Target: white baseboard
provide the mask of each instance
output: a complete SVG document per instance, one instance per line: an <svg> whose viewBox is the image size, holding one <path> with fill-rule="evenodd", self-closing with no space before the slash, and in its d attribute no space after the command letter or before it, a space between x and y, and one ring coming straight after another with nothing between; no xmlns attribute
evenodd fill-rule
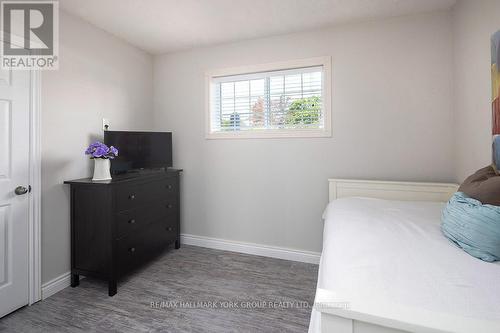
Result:
<svg viewBox="0 0 500 333"><path fill-rule="evenodd" d="M307 251L302 251L285 248L262 245L258 244L232 241L221 239L185 234L181 234L181 243L183 244L208 248L249 254L301 262L314 264L318 264L320 259L320 253ZM47 298L64 289L70 286L71 281L70 272L67 272L47 282L42 285L42 300ZM80 280L84 277L80 275Z"/></svg>
<svg viewBox="0 0 500 333"><path fill-rule="evenodd" d="M42 300L47 298L64 289L70 286L71 281L70 272L67 272L47 282L42 285Z"/></svg>
<svg viewBox="0 0 500 333"><path fill-rule="evenodd" d="M181 234L181 244L191 245L196 246L242 253L288 260L315 264L319 264L320 256L321 254L317 252L303 251L257 244L251 243L239 242L201 236L186 234Z"/></svg>

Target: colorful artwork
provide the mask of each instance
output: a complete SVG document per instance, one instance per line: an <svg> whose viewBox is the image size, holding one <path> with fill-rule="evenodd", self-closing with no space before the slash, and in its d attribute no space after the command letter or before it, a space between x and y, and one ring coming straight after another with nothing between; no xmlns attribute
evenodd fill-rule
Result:
<svg viewBox="0 0 500 333"><path fill-rule="evenodd" d="M500 30L491 36L491 67L492 89L492 123L493 145L493 160L497 168L500 169Z"/></svg>

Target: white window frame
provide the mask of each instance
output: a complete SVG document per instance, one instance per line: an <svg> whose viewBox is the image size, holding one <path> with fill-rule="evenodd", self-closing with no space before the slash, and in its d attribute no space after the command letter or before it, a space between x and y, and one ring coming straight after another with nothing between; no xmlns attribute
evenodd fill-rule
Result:
<svg viewBox="0 0 500 333"><path fill-rule="evenodd" d="M331 96L331 57L328 56L302 59L255 65L253 65L213 70L205 72L205 135L206 139L239 139L262 138L301 138L328 137L332 137ZM249 74L263 72L284 70L308 67L314 67L317 66L323 66L322 98L324 123L324 128L318 129L270 129L254 131L237 131L211 132L211 120L212 122L211 112L212 80L218 77Z"/></svg>

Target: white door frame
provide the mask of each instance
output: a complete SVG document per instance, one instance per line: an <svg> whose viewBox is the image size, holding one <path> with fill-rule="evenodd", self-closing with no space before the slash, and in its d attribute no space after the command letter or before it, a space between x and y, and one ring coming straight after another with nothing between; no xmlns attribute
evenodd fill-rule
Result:
<svg viewBox="0 0 500 333"><path fill-rule="evenodd" d="M29 242L28 246L29 278L29 306L41 299L41 74L40 70L31 70L30 81L30 124L29 181L31 188L31 192L29 196Z"/></svg>

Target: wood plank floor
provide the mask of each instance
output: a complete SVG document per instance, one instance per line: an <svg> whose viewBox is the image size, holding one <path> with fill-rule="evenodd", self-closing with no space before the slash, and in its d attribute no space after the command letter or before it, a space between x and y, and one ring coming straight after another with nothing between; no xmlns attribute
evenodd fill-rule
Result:
<svg viewBox="0 0 500 333"><path fill-rule="evenodd" d="M78 288L67 288L49 298L30 307L26 307L0 319L0 332L233 332L307 332L311 309L304 305L313 303L316 284L318 266L302 263L189 246L184 246L179 250L169 250L152 262L119 283L117 296L108 297L106 284L98 280L87 278L82 280ZM159 302L157 307L151 306L151 302Z"/></svg>

